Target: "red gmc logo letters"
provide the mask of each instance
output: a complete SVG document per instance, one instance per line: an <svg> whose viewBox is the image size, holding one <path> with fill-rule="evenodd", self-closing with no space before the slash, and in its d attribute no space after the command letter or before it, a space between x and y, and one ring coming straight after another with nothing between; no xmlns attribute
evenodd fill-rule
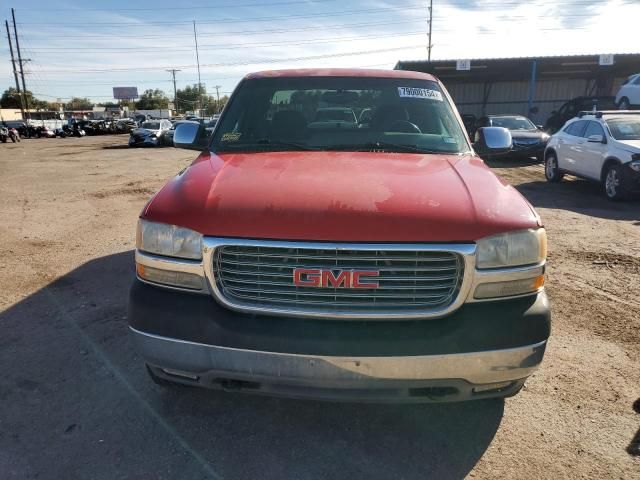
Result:
<svg viewBox="0 0 640 480"><path fill-rule="evenodd" d="M364 277L373 278L379 278L379 272L367 270L341 270L337 271L337 276L332 270L326 269L314 269L296 268L293 272L293 281L296 286L309 287L316 287L320 288L324 287L335 288L363 288L374 289L379 287L379 282L374 280L368 280Z"/></svg>

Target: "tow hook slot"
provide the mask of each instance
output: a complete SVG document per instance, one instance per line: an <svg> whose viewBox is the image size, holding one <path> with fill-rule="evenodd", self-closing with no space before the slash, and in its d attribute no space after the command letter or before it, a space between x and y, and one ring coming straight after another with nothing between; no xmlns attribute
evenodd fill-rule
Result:
<svg viewBox="0 0 640 480"><path fill-rule="evenodd" d="M256 390L260 388L260 383L240 380L230 379L215 379L213 384L217 383L224 391L231 392L249 389Z"/></svg>

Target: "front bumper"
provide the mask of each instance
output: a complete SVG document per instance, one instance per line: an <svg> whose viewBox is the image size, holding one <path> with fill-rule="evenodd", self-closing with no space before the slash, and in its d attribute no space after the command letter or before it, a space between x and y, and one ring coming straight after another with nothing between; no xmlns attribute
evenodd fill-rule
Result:
<svg viewBox="0 0 640 480"><path fill-rule="evenodd" d="M134 137L129 137L129 146L133 146L137 147L142 146L147 146L151 147L159 145L159 141L157 137L144 137L140 138Z"/></svg>
<svg viewBox="0 0 640 480"><path fill-rule="evenodd" d="M374 321L287 318L241 314L224 308L208 297L169 291L135 281L131 291L129 318L133 337L138 350L157 376L183 383L213 388L237 389L250 392L305 398L417 402L473 399L515 394L542 360L550 330L550 315L545 292L523 298L465 305L450 315L439 319Z"/></svg>

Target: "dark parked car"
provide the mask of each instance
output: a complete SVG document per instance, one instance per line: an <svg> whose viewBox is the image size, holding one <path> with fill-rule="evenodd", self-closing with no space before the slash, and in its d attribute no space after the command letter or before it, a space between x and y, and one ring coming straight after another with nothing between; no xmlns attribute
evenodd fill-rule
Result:
<svg viewBox="0 0 640 480"><path fill-rule="evenodd" d="M529 118L519 115L493 115L480 118L477 123L477 127L503 127L510 131L512 138L512 150L504 155L510 157L529 158L535 156L539 161L543 161L545 148L550 136L534 124Z"/></svg>
<svg viewBox="0 0 640 480"><path fill-rule="evenodd" d="M9 129L14 128L18 131L19 135L23 138L29 138L31 135L31 130L24 121L5 121L1 123Z"/></svg>
<svg viewBox="0 0 640 480"><path fill-rule="evenodd" d="M566 122L577 115L582 111L603 110L614 110L618 108L615 102L615 97L611 96L581 96L570 100L561 106L558 111L552 111L551 115L547 120L544 126L544 130L551 134L561 129Z"/></svg>
<svg viewBox="0 0 640 480"><path fill-rule="evenodd" d="M478 121L477 117L473 114L460 114L465 128L470 138L473 139L475 135L476 126Z"/></svg>

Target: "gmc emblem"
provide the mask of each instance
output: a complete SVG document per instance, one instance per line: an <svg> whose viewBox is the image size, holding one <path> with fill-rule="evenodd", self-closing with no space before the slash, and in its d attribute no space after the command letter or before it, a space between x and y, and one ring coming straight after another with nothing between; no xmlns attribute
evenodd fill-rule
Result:
<svg viewBox="0 0 640 480"><path fill-rule="evenodd" d="M364 277L373 278L379 278L379 271L363 270L335 270L336 274L331 269L316 269L296 268L293 272L293 281L296 286L305 287L332 288L355 288L374 289L379 288L379 282L375 280L368 280Z"/></svg>

